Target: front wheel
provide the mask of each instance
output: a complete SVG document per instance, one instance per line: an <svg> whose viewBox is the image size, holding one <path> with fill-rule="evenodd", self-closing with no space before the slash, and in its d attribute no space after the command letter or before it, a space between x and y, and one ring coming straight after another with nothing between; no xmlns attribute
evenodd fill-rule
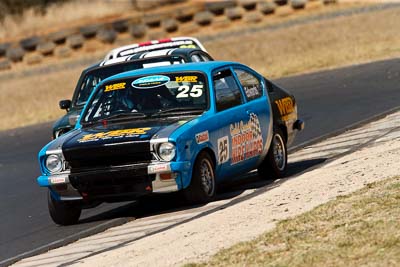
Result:
<svg viewBox="0 0 400 267"><path fill-rule="evenodd" d="M80 201L59 201L55 200L49 189L48 194L48 207L50 215L52 219L56 224L63 225L69 225L76 224L78 221L82 210L82 206Z"/></svg>
<svg viewBox="0 0 400 267"><path fill-rule="evenodd" d="M201 152L195 162L191 182L189 187L184 190L184 194L187 200L191 203L206 203L210 201L215 197L216 191L216 186L214 166L213 162L210 156L207 152Z"/></svg>
<svg viewBox="0 0 400 267"><path fill-rule="evenodd" d="M270 147L267 156L258 168L258 172L260 177L264 179L277 178L281 178L285 176L287 168L287 151L286 142L282 132L280 129L274 129L274 132Z"/></svg>

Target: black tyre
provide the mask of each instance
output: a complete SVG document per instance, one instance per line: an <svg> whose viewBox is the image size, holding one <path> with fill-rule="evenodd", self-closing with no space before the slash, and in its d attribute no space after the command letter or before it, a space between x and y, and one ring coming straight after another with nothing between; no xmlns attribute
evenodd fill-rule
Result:
<svg viewBox="0 0 400 267"><path fill-rule="evenodd" d="M50 215L52 219L56 224L63 225L67 225L76 224L78 221L82 210L82 206L80 201L67 201L69 202L61 201L56 201L52 196L50 190L48 192L48 207Z"/></svg>
<svg viewBox="0 0 400 267"><path fill-rule="evenodd" d="M214 166L213 162L210 156L207 152L201 152L197 158L194 167L191 182L188 188L184 189L184 194L187 200L191 203L206 203L210 201L215 197L216 191L216 186Z"/></svg>
<svg viewBox="0 0 400 267"><path fill-rule="evenodd" d="M264 179L272 179L281 178L285 176L287 168L287 152L286 141L282 132L279 128L275 128L270 147L268 153L266 157L262 163L258 168L258 172L260 177Z"/></svg>

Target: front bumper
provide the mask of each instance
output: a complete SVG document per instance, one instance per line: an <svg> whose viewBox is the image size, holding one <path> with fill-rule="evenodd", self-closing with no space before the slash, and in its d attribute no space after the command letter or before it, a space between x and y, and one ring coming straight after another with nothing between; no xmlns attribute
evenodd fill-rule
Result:
<svg viewBox="0 0 400 267"><path fill-rule="evenodd" d="M101 186L104 192L114 186L116 190L106 193L98 191L102 198L109 198L127 195L133 196L133 197L151 193L161 193L179 191L182 187L182 177L190 173L191 166L189 162L157 162L126 165L103 169L99 169L76 173L67 172L51 175L43 175L37 178L38 184L43 187L48 187L59 196L59 200L63 201L74 200L80 200L90 196L85 191L85 186L91 187ZM120 183L123 178L123 184L119 184L117 188L114 183Z"/></svg>

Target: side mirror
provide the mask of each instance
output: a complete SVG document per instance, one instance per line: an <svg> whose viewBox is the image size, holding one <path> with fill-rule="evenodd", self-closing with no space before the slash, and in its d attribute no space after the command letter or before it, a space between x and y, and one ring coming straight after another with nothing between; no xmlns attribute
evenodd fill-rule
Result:
<svg viewBox="0 0 400 267"><path fill-rule="evenodd" d="M59 103L60 110L61 109L63 109L68 111L68 110L71 106L71 100L61 100Z"/></svg>

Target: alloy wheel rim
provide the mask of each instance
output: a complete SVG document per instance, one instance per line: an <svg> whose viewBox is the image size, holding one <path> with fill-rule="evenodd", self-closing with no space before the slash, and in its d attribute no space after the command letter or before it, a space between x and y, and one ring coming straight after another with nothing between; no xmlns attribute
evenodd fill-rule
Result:
<svg viewBox="0 0 400 267"><path fill-rule="evenodd" d="M208 195L212 195L214 190L214 176L212 170L211 164L206 160L203 160L201 164L200 171L201 175L201 179L204 190L207 194Z"/></svg>
<svg viewBox="0 0 400 267"><path fill-rule="evenodd" d="M276 134L274 137L274 157L275 163L278 169L281 171L285 168L286 162L286 152L284 148L284 144L282 139L280 135Z"/></svg>

